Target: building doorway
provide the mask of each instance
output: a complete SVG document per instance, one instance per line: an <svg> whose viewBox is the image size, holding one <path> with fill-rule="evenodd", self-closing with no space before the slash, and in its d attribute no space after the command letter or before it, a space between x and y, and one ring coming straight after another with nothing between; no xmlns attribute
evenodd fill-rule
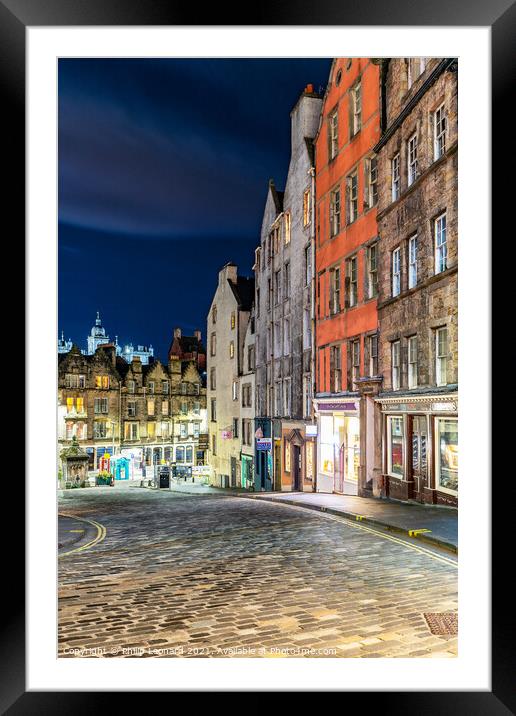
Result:
<svg viewBox="0 0 516 716"><path fill-rule="evenodd" d="M237 462L236 457L231 457L231 475L230 486L233 488L237 486Z"/></svg>
<svg viewBox="0 0 516 716"><path fill-rule="evenodd" d="M301 451L300 446L292 444L292 467L293 473L292 486L294 491L303 491L302 478Z"/></svg>
<svg viewBox="0 0 516 716"><path fill-rule="evenodd" d="M409 479L409 498L415 499L419 501L423 501L424 493L424 487L426 486L427 466L427 457L428 429L426 416L412 416L411 421L411 458L410 462L411 472Z"/></svg>

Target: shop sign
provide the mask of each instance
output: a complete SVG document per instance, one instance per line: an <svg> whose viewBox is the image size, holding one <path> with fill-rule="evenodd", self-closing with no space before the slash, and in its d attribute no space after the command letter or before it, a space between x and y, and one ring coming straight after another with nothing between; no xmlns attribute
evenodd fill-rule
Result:
<svg viewBox="0 0 516 716"><path fill-rule="evenodd" d="M432 410L436 412L441 411L447 411L456 412L457 408L456 404L452 402L437 402L432 404Z"/></svg>
<svg viewBox="0 0 516 716"><path fill-rule="evenodd" d="M354 402L334 402L330 403L319 403L318 407L319 411L352 411L357 410L357 404Z"/></svg>
<svg viewBox="0 0 516 716"><path fill-rule="evenodd" d="M232 430L223 430L222 429L221 434L222 439L232 439L233 435Z"/></svg>
<svg viewBox="0 0 516 716"><path fill-rule="evenodd" d="M256 449L259 451L268 451L272 450L272 439L270 438L262 438L256 440Z"/></svg>
<svg viewBox="0 0 516 716"><path fill-rule="evenodd" d="M201 477L210 477L211 473L211 466L200 465L198 466L194 466L191 468L193 477L194 476Z"/></svg>

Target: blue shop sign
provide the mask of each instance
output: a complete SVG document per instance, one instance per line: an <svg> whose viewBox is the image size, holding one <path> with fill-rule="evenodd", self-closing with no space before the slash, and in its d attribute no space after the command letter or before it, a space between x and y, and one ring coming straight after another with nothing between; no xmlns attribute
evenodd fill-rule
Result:
<svg viewBox="0 0 516 716"><path fill-rule="evenodd" d="M270 438L257 438L256 441L256 449L259 451L268 451L272 450L272 439Z"/></svg>

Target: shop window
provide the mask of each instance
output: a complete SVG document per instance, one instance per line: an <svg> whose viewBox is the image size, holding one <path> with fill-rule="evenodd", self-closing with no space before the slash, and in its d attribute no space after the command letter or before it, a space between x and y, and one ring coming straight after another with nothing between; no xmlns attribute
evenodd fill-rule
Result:
<svg viewBox="0 0 516 716"><path fill-rule="evenodd" d="M290 473L291 471L291 446L289 442L285 441L284 447L285 453L285 472Z"/></svg>
<svg viewBox="0 0 516 716"><path fill-rule="evenodd" d="M330 416L321 416L320 459L320 466L321 472L333 477L334 469L334 445L333 422L333 418Z"/></svg>
<svg viewBox="0 0 516 716"><path fill-rule="evenodd" d="M193 461L193 447L191 446L187 446L185 452L185 459L186 463L192 463Z"/></svg>
<svg viewBox="0 0 516 716"><path fill-rule="evenodd" d="M458 493L458 423L457 419L444 418L435 418L436 447L436 488L456 494Z"/></svg>
<svg viewBox="0 0 516 716"><path fill-rule="evenodd" d="M185 454L185 450L183 446L178 446L176 449L176 463L184 463Z"/></svg>
<svg viewBox="0 0 516 716"><path fill-rule="evenodd" d="M313 479L313 443L308 441L305 445L305 469L306 477L309 481Z"/></svg>
<svg viewBox="0 0 516 716"><path fill-rule="evenodd" d="M388 473L394 476L403 477L403 417L388 416Z"/></svg>

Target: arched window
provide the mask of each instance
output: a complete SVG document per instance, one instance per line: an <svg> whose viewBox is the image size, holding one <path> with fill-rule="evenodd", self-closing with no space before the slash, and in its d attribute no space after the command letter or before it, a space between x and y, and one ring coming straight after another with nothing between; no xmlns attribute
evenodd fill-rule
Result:
<svg viewBox="0 0 516 716"><path fill-rule="evenodd" d="M187 446L186 449L186 462L189 463L193 462L193 450L192 446Z"/></svg>
<svg viewBox="0 0 516 716"><path fill-rule="evenodd" d="M176 449L176 463L183 463L184 461L184 447L179 445Z"/></svg>

